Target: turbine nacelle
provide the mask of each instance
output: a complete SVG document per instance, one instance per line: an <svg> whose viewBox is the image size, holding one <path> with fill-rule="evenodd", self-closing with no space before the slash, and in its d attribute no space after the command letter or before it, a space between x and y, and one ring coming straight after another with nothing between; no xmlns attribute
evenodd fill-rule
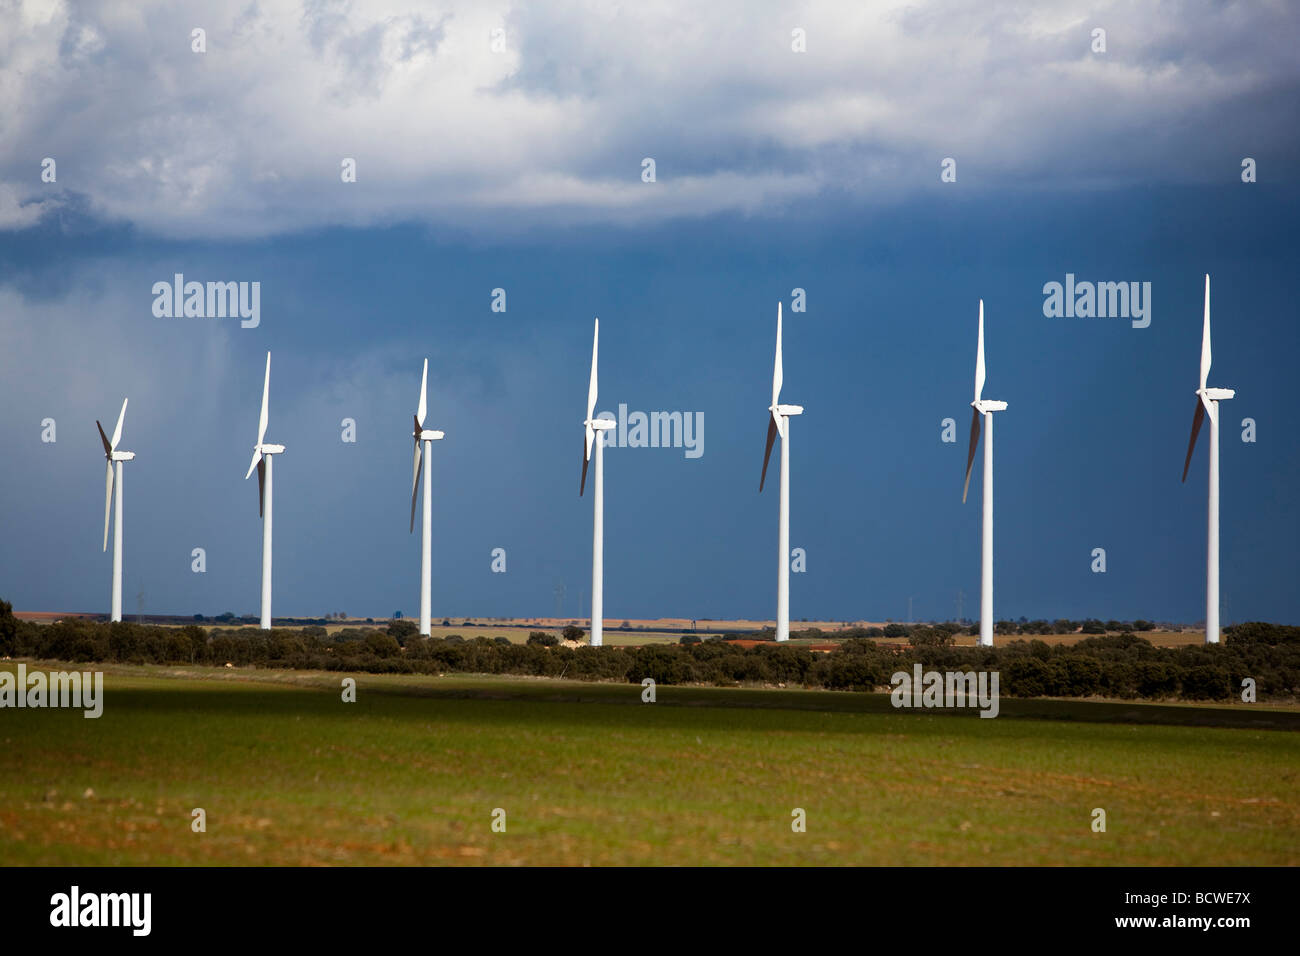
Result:
<svg viewBox="0 0 1300 956"><path fill-rule="evenodd" d="M773 413L774 417L779 418L785 418L800 415L804 412L804 407L800 405L784 404L778 404L769 408Z"/></svg>
<svg viewBox="0 0 1300 956"><path fill-rule="evenodd" d="M114 450L106 459L110 461L130 461L134 459L136 453Z"/></svg>
<svg viewBox="0 0 1300 956"><path fill-rule="evenodd" d="M982 399L969 404L980 413L988 413L1002 411L1007 409L1008 403L1004 401Z"/></svg>
<svg viewBox="0 0 1300 956"><path fill-rule="evenodd" d="M1235 390L1231 389L1208 387L1206 389L1197 389L1197 394L1201 395L1204 400L1215 401L1229 400L1235 398Z"/></svg>
<svg viewBox="0 0 1300 956"><path fill-rule="evenodd" d="M286 450L286 446L279 444L264 443L255 447L255 451L263 455L281 454Z"/></svg>
<svg viewBox="0 0 1300 956"><path fill-rule="evenodd" d="M423 429L412 434L416 441L433 441L445 439L445 432L437 430L425 430Z"/></svg>

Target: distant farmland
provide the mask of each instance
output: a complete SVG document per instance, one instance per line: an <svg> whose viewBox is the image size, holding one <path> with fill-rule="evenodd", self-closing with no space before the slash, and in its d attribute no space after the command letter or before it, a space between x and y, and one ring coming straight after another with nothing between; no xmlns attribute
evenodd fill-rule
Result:
<svg viewBox="0 0 1300 956"><path fill-rule="evenodd" d="M634 646L657 643L676 643L685 635L743 638L764 628L771 628L774 622L743 619L720 620L662 618L632 620L606 619L603 643L612 646ZM587 620L578 618L509 618L451 619L435 615L430 635L435 638L458 635L466 639L503 637L517 643L525 642L531 630L558 632L571 623L587 631ZM824 632L824 636L813 641L792 637L795 644L839 640L838 632L848 627L884 627L887 622L791 621L792 632L815 628ZM1200 644L1204 642L1204 630L1180 629L1144 631L1140 635L1157 646L1166 647ZM240 627L257 630L257 623L227 623L208 616L198 623L191 617L172 615L142 615L143 623L171 626L198 625L206 629ZM1070 634L995 635L994 643L999 646L1014 640L1042 640L1050 644L1072 643L1091 636L1077 632ZM388 626L392 619L349 618L341 621L326 620L321 624L331 636L356 628ZM107 616L81 612L37 612L15 611L16 618L39 623L50 623L61 618L103 618ZM297 627L316 619L276 618L275 626ZM953 642L959 646L973 646L978 642L975 635L958 633ZM881 639L906 643L906 638ZM137 617L127 614L128 621Z"/></svg>
<svg viewBox="0 0 1300 956"><path fill-rule="evenodd" d="M95 721L68 710L0 710L0 865L24 864L912 864L1251 865L1300 863L1300 710L1005 699L999 719L892 710L886 695L660 686L656 704L642 703L638 685L507 678L356 675L358 701L341 702L339 673L90 665L106 670L105 714ZM191 832L191 810L206 810L207 833ZM1106 833L1090 828L1097 807L1107 811ZM807 832L790 829L794 809L806 812ZM495 809L505 810L506 833L491 832Z"/></svg>

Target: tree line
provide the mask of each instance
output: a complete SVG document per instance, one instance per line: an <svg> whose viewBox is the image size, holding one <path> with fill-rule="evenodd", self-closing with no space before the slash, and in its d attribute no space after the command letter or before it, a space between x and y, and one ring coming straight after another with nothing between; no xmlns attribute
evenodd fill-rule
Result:
<svg viewBox="0 0 1300 956"><path fill-rule="evenodd" d="M102 662L252 666L312 670L426 674L450 672L539 676L640 683L646 677L661 684L778 685L867 692L888 687L892 674L920 662L926 670L998 670L1001 693L1017 697L1109 697L1113 698L1227 700L1239 697L1244 679L1253 679L1259 700L1293 700L1300 696L1300 628L1256 622L1226 628L1224 644L1161 648L1135 633L1091 636L1069 645L1050 645L1040 640L1014 640L997 647L957 647L943 628L913 628L906 647L889 647L863 636L851 636L827 654L793 644L766 642L747 648L713 637L684 636L685 643L619 647L558 647L548 632L536 631L527 643L515 644L505 638L419 637L413 622L397 621L386 627L356 628L331 636L320 626L261 630L158 626L74 619L43 625L15 620L9 604L0 600L0 655L85 663ZM791 636L816 637L815 631L802 631Z"/></svg>

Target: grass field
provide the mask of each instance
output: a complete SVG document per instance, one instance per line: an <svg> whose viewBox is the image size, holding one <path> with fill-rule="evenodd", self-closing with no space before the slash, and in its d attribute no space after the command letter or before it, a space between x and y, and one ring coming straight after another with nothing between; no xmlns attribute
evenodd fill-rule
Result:
<svg viewBox="0 0 1300 956"><path fill-rule="evenodd" d="M1300 863L1300 711L1257 708L1003 700L1000 718L892 710L885 695L751 689L659 688L656 704L641 704L639 686L508 678L357 675L358 702L342 703L339 674L106 666L104 715L92 721L71 710L0 709L0 865L31 864L1034 864L1243 865ZM807 833L791 832L792 809L807 811ZM191 809L207 812L207 832L191 832ZM1092 810L1107 812L1107 833L1091 831ZM506 811L506 833L491 830L493 809ZM29 669L62 670L70 665L29 663Z"/></svg>

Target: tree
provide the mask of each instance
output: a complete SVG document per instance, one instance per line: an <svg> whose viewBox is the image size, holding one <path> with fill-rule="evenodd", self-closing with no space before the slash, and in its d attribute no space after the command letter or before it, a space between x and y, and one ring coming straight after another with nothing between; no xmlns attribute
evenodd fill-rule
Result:
<svg viewBox="0 0 1300 956"><path fill-rule="evenodd" d="M14 652L16 642L17 621L12 612L12 606L9 602L0 600L0 655L9 656Z"/></svg>
<svg viewBox="0 0 1300 956"><path fill-rule="evenodd" d="M534 631L529 634L526 643L530 645L548 647L553 647L559 645L559 638L552 634L540 631Z"/></svg>
<svg viewBox="0 0 1300 956"><path fill-rule="evenodd" d="M585 637L585 632L582 628L572 625L568 625L563 629L562 634L564 640L573 642L582 641Z"/></svg>
<svg viewBox="0 0 1300 956"><path fill-rule="evenodd" d="M391 637L400 645L404 645L407 639L418 635L419 628L415 622L408 620L395 620L388 625L386 632L387 636Z"/></svg>
<svg viewBox="0 0 1300 956"><path fill-rule="evenodd" d="M913 646L947 646L952 644L954 640L953 633L945 629L920 627L914 629L908 637L909 644Z"/></svg>

